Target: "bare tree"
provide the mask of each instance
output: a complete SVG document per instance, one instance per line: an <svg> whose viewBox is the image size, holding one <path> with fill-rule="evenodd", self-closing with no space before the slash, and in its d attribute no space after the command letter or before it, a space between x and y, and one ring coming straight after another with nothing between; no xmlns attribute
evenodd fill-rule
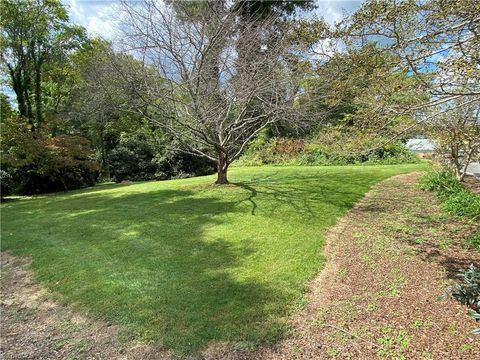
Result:
<svg viewBox="0 0 480 360"><path fill-rule="evenodd" d="M422 125L431 138L435 139L438 153L444 159L451 170L460 181L463 181L470 163L480 158L480 103L471 102L467 105L455 107L449 112L445 112L441 115L428 118ZM465 103L463 98L460 102Z"/></svg>
<svg viewBox="0 0 480 360"><path fill-rule="evenodd" d="M179 150L205 157L216 162L218 170L217 184L228 184L227 173L229 165L240 156L248 142L264 128L282 119L292 118L292 105L297 90L284 60L286 46L281 37L265 37L275 18L263 18L250 27L243 17L239 22L240 9L225 1L187 2L161 2L148 0L142 2L124 3L123 8L125 12L123 50L143 59L146 78L157 77L162 81L149 81L153 85L136 93L142 104L138 109L141 114L173 135L182 146ZM239 57L240 53L255 53L255 56ZM122 76L128 77L132 75L124 72Z"/></svg>

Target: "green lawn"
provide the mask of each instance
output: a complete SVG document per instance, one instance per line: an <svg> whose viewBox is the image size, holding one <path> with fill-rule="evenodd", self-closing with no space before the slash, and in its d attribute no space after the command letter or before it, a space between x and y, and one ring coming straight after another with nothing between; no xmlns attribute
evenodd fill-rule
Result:
<svg viewBox="0 0 480 360"><path fill-rule="evenodd" d="M2 205L2 250L33 258L32 265L38 280L52 290L57 298L85 312L121 325L132 335L141 340L150 341L182 353L194 351L212 340L256 343L277 340L285 329L286 316L302 304L302 295L308 281L321 267L324 260L321 254L325 231L361 197L374 184L396 174L422 169L424 165L396 166L286 167L232 168L229 179L236 184L225 187L212 186L213 176L171 181L98 186L90 189L8 202Z"/></svg>

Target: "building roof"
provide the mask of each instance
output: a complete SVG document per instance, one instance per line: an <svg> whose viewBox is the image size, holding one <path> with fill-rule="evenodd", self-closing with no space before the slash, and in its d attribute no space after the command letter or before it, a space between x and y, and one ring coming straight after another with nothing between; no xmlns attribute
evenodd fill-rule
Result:
<svg viewBox="0 0 480 360"><path fill-rule="evenodd" d="M435 142L429 139L408 139L406 143L406 147L413 151L420 152L429 152L434 151L435 147Z"/></svg>

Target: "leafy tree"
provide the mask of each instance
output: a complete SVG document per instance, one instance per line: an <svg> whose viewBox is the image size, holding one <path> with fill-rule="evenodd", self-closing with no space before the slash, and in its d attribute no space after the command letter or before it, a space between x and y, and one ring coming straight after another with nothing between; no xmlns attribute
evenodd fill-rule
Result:
<svg viewBox="0 0 480 360"><path fill-rule="evenodd" d="M133 111L141 104L135 94L146 92L145 87L149 83L141 83L144 79L134 74L143 74L144 70L142 62L128 55L114 52L110 43L97 39L91 39L88 44L72 56L72 67L75 71L71 73L69 83L74 82L74 86L70 89L63 108L63 117L69 119L69 125L90 139L95 150L97 159L101 166L102 178L109 178L111 166L108 159L111 151L121 143L121 134L133 134L143 128L146 132L150 132L152 125L145 122L141 115ZM131 74L129 78L122 77L126 73Z"/></svg>
<svg viewBox="0 0 480 360"><path fill-rule="evenodd" d="M478 156L478 138L480 91L480 5L478 1L433 0L423 1L410 0L392 1L372 1L364 2L357 12L343 21L337 30L336 34L347 49L363 49L371 43L386 53L393 55L390 59L393 69L404 73L417 91L416 101L412 103L404 102L400 104L385 103L382 112L394 118L401 116L409 116L417 121L397 130L401 135L414 128L428 134L437 140L441 157L447 154L448 164L457 178L462 179L466 168L471 160ZM383 98L388 92L382 86L369 90L370 97ZM375 113L371 118L379 118Z"/></svg>
<svg viewBox="0 0 480 360"><path fill-rule="evenodd" d="M70 52L79 47L85 38L85 32L83 28L68 23L68 13L59 0L41 0L37 1L19 0L1 0L0 5L2 10L0 41L1 58L3 66L8 74L10 79L11 85L16 95L20 115L28 119L33 129L42 124L44 118L42 81L46 67L53 62L61 63Z"/></svg>
<svg viewBox="0 0 480 360"><path fill-rule="evenodd" d="M359 49L355 48L333 54L328 58L322 58L312 62L310 73L303 81L303 92L298 101L304 103L318 123L315 131L328 133L335 129L338 147L329 140L330 145L341 152L346 149L345 144L356 145L348 148L350 152L354 150L360 155L367 156L376 150L380 150L390 143L395 143L409 136L409 132L416 124L411 114L402 110L406 107L414 106L423 100L425 96L418 88L415 81L404 71L395 66L396 57L371 43ZM320 135L314 137L328 139Z"/></svg>
<svg viewBox="0 0 480 360"><path fill-rule="evenodd" d="M15 118L10 118L2 121L1 134L2 139L1 146L1 161L2 169L10 174L15 192L22 194L29 194L65 190L94 185L98 176L98 165L90 159L91 152L89 141L81 136L62 135L51 137L41 131L32 132L28 124Z"/></svg>
<svg viewBox="0 0 480 360"><path fill-rule="evenodd" d="M430 117L442 114L446 110L443 104L449 103L446 111L480 101L480 54L479 50L480 38L480 3L475 0L458 1L454 0L438 0L418 1L414 0L384 1L367 1L350 17L345 19L337 32L347 48L354 47L361 47L370 42L374 42L381 48L397 56L396 66L403 69L416 81L418 87L430 95L422 103L403 109L415 114L421 112Z"/></svg>
<svg viewBox="0 0 480 360"><path fill-rule="evenodd" d="M15 111L11 105L11 104L8 98L4 93L0 93L0 120L11 118L15 116Z"/></svg>

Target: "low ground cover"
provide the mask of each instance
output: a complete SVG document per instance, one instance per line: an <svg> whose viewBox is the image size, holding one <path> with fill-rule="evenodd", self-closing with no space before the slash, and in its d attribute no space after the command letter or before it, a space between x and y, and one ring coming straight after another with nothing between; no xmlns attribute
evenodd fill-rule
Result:
<svg viewBox="0 0 480 360"><path fill-rule="evenodd" d="M2 205L2 248L15 255L31 257L36 280L45 285L59 301L72 305L83 312L121 326L130 336L183 353L194 351L212 341L229 342L246 348L278 339L285 332L287 316L301 306L306 283L322 266L324 258L321 254L325 231L376 183L393 175L420 169L422 165L401 166L289 167L234 168L231 172L232 185L221 187L212 186L213 176L171 181L98 186L90 189L8 202Z"/></svg>
<svg viewBox="0 0 480 360"><path fill-rule="evenodd" d="M421 189L435 192L439 197L441 199L444 210L452 215L469 219L474 220L480 219L480 195L475 192L473 188L470 189L469 183L465 184L456 179L453 175L445 171L431 171L420 178L419 185Z"/></svg>

